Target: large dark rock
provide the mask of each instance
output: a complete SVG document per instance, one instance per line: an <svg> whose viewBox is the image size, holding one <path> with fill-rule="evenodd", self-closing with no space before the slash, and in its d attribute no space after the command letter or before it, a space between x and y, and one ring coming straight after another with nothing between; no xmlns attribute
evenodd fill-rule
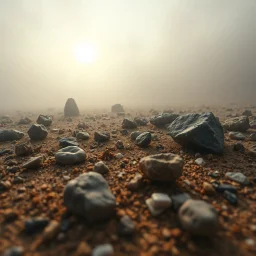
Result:
<svg viewBox="0 0 256 256"><path fill-rule="evenodd" d="M111 112L116 113L124 113L124 109L122 105L120 104L116 104L111 107Z"/></svg>
<svg viewBox="0 0 256 256"><path fill-rule="evenodd" d="M145 132L136 137L136 145L138 145L140 147L146 147L150 144L151 140L151 133L149 132Z"/></svg>
<svg viewBox="0 0 256 256"><path fill-rule="evenodd" d="M38 124L34 124L29 128L28 132L27 132L31 140L37 141L38 140L42 140L46 138L48 134L48 132L45 126L43 125Z"/></svg>
<svg viewBox="0 0 256 256"><path fill-rule="evenodd" d="M248 130L250 128L249 119L247 116L242 116L238 117L235 117L227 119L223 124L223 127L228 130L231 131L244 132Z"/></svg>
<svg viewBox="0 0 256 256"><path fill-rule="evenodd" d="M52 123L52 118L51 116L43 115L39 115L38 120L37 118L37 123L40 124L44 125L45 126L50 126Z"/></svg>
<svg viewBox="0 0 256 256"><path fill-rule="evenodd" d="M73 98L69 98L66 103L64 109L64 113L65 117L76 116L78 116L80 113L76 103L74 99Z"/></svg>
<svg viewBox="0 0 256 256"><path fill-rule="evenodd" d="M94 134L94 139L95 141L100 143L105 142L109 140L110 140L110 134L108 132L104 132L96 131Z"/></svg>
<svg viewBox="0 0 256 256"><path fill-rule="evenodd" d="M24 135L25 134L21 132L16 130L0 130L0 142L11 141L17 140L21 139Z"/></svg>
<svg viewBox="0 0 256 256"><path fill-rule="evenodd" d="M168 124L170 124L179 116L178 114L170 113L164 113L162 114L156 115L150 118L150 123L158 127L163 127Z"/></svg>
<svg viewBox="0 0 256 256"><path fill-rule="evenodd" d="M197 114L195 113L183 115L175 119L175 121L167 127L169 131L168 134L178 143L184 146L190 147L202 152L209 153L215 153L219 154L223 152L224 148L224 134L223 129L220 123L212 113L208 112L209 113L205 113Z"/></svg>

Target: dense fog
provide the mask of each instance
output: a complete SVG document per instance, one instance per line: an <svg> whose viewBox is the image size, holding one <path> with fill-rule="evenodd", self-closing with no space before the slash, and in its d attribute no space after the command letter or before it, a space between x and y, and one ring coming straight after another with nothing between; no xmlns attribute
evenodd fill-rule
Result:
<svg viewBox="0 0 256 256"><path fill-rule="evenodd" d="M7 0L0 0L0 30L1 34L0 49L0 110L6 112L13 110L33 110L38 108L63 107L67 98L74 97L81 108L90 108L105 107L117 103L132 107L142 107L206 104L226 104L233 102L240 104L255 104L256 86L256 0L115 0ZM92 60L83 62L79 58L79 45L92 46L94 55Z"/></svg>

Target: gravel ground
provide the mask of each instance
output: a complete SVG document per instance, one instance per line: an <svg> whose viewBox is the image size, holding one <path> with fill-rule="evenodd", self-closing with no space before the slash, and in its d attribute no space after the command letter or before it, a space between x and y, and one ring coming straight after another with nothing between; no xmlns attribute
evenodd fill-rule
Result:
<svg viewBox="0 0 256 256"><path fill-rule="evenodd" d="M244 256L256 254L256 157L247 154L247 149L256 143L248 140L242 141L246 152L233 151L233 145L237 142L230 139L225 132L225 149L223 155L201 155L205 162L203 166L196 165L195 161L198 157L197 152L188 151L172 140L165 129L157 128L151 124L128 131L128 135L120 134L123 117L101 116L93 118L86 113L77 118L65 119L59 114L54 114L53 124L47 128L49 132L46 139L38 142L31 142L34 151L30 156L18 157L14 153L15 142L5 142L0 144L0 149L10 149L13 153L0 156L0 180L2 184L0 188L0 254L14 246L21 246L24 250L24 255L91 255L91 251L97 246L103 244L111 244L114 249L114 255L193 255ZM103 175L116 199L116 212L113 217L101 223L88 224L85 219L74 216L67 211L63 203L63 192L68 181L82 174L93 170L94 164L102 159L109 168L109 172ZM201 199L211 204L217 210L219 222L219 229L216 235L210 238L193 236L182 229L176 212L170 208L160 215L155 217L151 215L145 202L155 192L165 193L170 196L184 192L188 193L193 199ZM168 152L178 154L184 159L183 175L174 183L154 182L145 178L140 188L135 191L130 191L126 186L139 171L139 160L145 156L153 154ZM90 135L90 139L85 141L79 141L79 147L85 150L87 157L85 163L69 166L60 166L56 164L54 155L59 149L58 139L64 137L71 137L77 125L82 122L86 124L86 130ZM202 187L204 182L213 183L214 181L232 185L237 188L238 205L233 205L225 199L222 193L217 192L209 197ZM147 148L139 148L130 138L130 133L135 130L148 131L157 136ZM135 231L131 237L123 237L117 232L120 219L127 214L135 222ZM25 221L36 217L43 217L51 224L31 235L25 232ZM32 156L37 156L44 153L46 157L39 170L26 170L21 166ZM225 173L238 170L248 177L250 184L245 186L226 178ZM15 125L20 116L13 115L13 123L5 125L4 128L14 128L24 132L25 136L20 141L30 141L27 132L30 125ZM108 131L111 135L110 141L96 145L93 136L95 131ZM241 113L244 109L236 109L232 112L222 108L215 108L210 110L223 121L229 113ZM7 165L20 167L15 174L7 171ZM124 143L124 149L118 149L114 146L119 139ZM118 159L114 158L117 153L122 153L125 157ZM29 116L34 123L39 113ZM208 175L218 170L216 177ZM151 114L147 111L143 114L148 118ZM256 131L250 130L243 134L247 135ZM132 118L136 116L135 111L131 111ZM197 113L203 110L209 111L209 109L197 109ZM61 134L53 129L63 130ZM21 177L17 184L17 176ZM115 135L112 131L117 131Z"/></svg>

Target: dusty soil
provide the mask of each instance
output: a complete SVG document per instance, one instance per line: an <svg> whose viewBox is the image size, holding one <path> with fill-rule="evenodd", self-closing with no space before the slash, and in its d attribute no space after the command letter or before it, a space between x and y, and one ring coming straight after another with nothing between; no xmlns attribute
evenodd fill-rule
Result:
<svg viewBox="0 0 256 256"><path fill-rule="evenodd" d="M95 246L105 243L113 244L115 255L180 255L184 256L193 255L243 256L256 255L256 158L247 154L233 151L232 145L236 142L229 139L225 132L225 152L222 156L210 155L203 156L206 162L204 167L195 164L195 152L188 152L166 135L167 130L157 128L150 124L137 128L142 131L150 131L157 135L158 139L151 142L149 148L141 149L134 144L129 135L122 135L120 131L123 117L104 117L100 116L94 119L85 114L71 120L64 119L61 114L54 113L54 120L52 125L48 128L49 132L48 137L42 142L31 142L35 152L29 157L18 157L13 154L0 156L0 181L10 181L11 187L0 192L0 254L10 247L16 245L24 247L25 255L87 255ZM83 173L91 171L95 163L102 158L109 167L110 172L104 176L117 200L116 215L106 222L90 225L84 220L68 214L63 204L63 192L67 181L62 176L68 176L72 179ZM181 192L188 192L192 198L205 200L215 207L219 215L220 228L216 236L211 238L195 237L182 230L176 214L173 209L166 210L161 216L152 217L144 201L154 192L162 192L172 195ZM153 182L145 179L141 188L137 191L130 192L126 186L139 170L138 165L140 159L147 155L161 152L170 152L182 155L185 161L183 176L174 184ZM55 162L54 154L59 148L57 138L71 136L79 122L85 122L88 126L87 130L91 136L88 141L80 141L78 145L86 151L87 159L85 163L73 166L58 166ZM61 227L48 239L44 239L42 231L32 236L24 234L24 222L33 217L44 217L58 222ZM238 188L238 205L234 206L224 199L221 193L208 197L202 193L202 185L204 181L212 182L216 180L223 183L231 184ZM7 164L13 164L19 166L31 157L42 153L46 154L47 158L40 169L28 171L22 169L17 173L13 174L6 171ZM129 215L134 221L136 225L136 231L131 238L120 237L117 232L117 226L122 215ZM239 171L245 174L251 182L247 187L226 179L224 174L229 171ZM117 135L111 134L110 141L96 147L92 134L97 130L110 132L116 129ZM13 115L14 123L6 125L5 128L14 128L24 132L26 136L19 141L29 141L27 131L30 125L15 125L20 116ZM228 114L242 113L243 109L235 109L231 113L224 108L211 110L223 121ZM14 142L0 143L0 150L4 148L14 151ZM121 140L127 148L120 150L115 148L116 140ZM207 174L211 171L220 171L220 177L214 178ZM23 178L23 182L19 184L14 183L14 176L19 176ZM125 157L117 160L112 156L120 151ZM247 140L243 142L246 149L254 143ZM61 135L51 130L56 128L65 130ZM39 113L35 113L29 117L35 122ZM149 110L142 115L150 117ZM125 163L125 167L121 168L120 163ZM137 114L134 110L132 117ZM160 150L158 145L164 146ZM256 115L256 109L253 110Z"/></svg>

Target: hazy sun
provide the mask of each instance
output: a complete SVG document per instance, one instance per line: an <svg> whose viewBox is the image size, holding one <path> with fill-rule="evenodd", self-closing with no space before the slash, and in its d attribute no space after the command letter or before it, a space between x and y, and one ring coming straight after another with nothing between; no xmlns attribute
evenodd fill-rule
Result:
<svg viewBox="0 0 256 256"><path fill-rule="evenodd" d="M81 63L85 63L88 64L95 62L97 58L97 52L96 48L93 44L85 43L84 44L80 44L75 46L73 50L74 50L74 55L77 61Z"/></svg>

